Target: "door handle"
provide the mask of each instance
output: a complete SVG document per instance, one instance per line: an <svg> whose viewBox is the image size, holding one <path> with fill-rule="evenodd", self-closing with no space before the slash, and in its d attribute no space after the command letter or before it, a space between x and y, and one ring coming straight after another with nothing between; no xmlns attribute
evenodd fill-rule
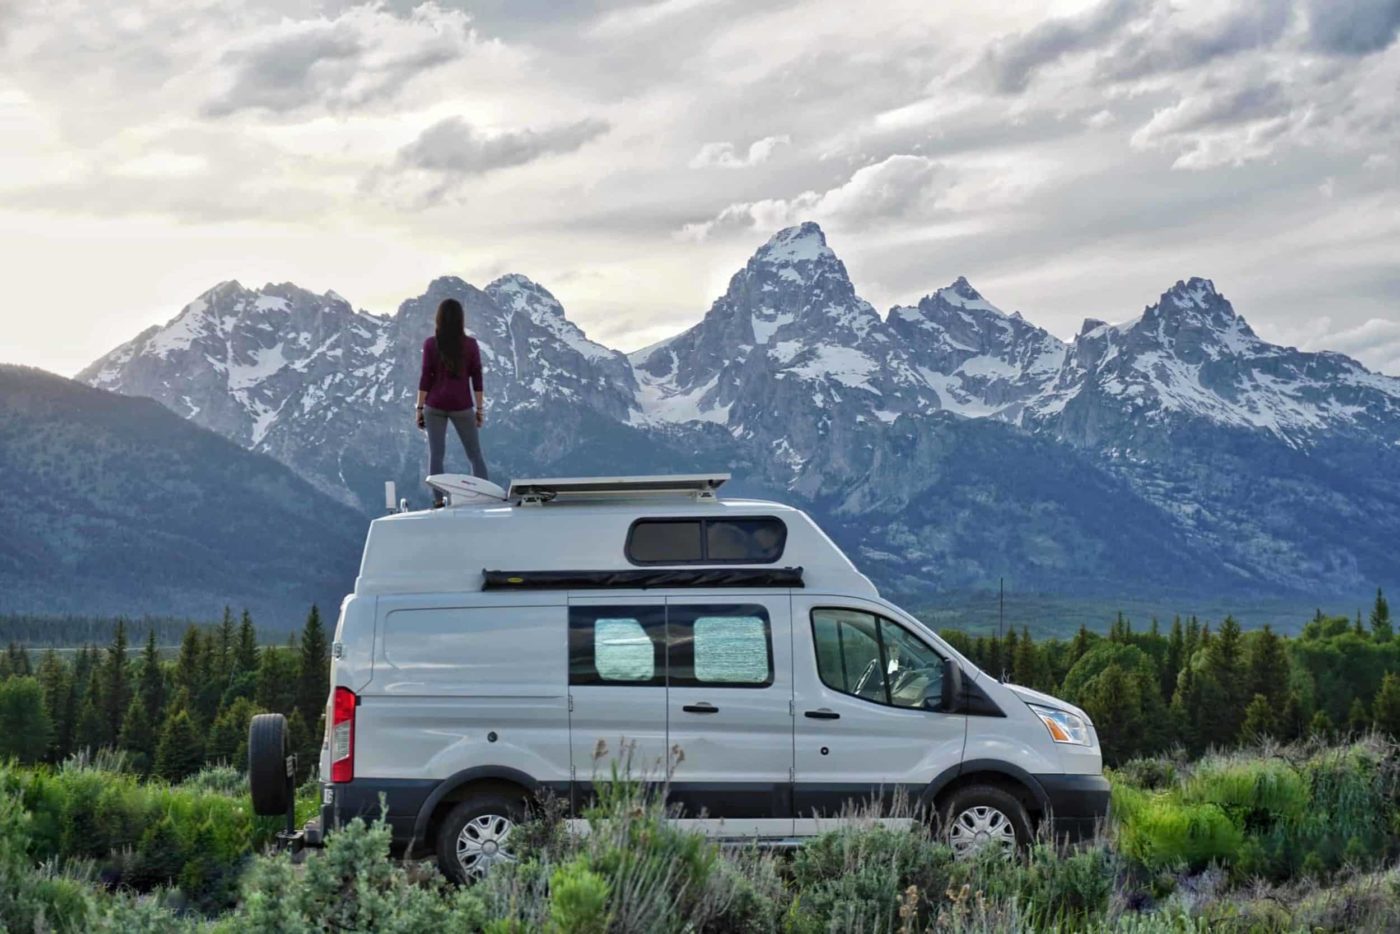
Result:
<svg viewBox="0 0 1400 934"><path fill-rule="evenodd" d="M693 704L683 705L682 710L686 712L702 714L718 713L718 708L712 704L706 703L699 704Z"/></svg>
<svg viewBox="0 0 1400 934"><path fill-rule="evenodd" d="M840 719L840 714L836 712L824 709L818 710L809 710L804 712L804 716L811 719L826 720L833 720Z"/></svg>

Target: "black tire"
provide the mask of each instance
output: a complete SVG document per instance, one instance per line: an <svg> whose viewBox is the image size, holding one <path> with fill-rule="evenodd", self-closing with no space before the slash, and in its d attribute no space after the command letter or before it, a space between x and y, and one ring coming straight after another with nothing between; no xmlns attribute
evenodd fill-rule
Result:
<svg viewBox="0 0 1400 934"><path fill-rule="evenodd" d="M292 790L286 767L287 747L287 720L282 714L261 714L253 717L249 726L248 773L254 813L263 816L279 816L285 814L291 802Z"/></svg>
<svg viewBox="0 0 1400 934"><path fill-rule="evenodd" d="M521 798L498 792L483 792L456 804L441 823L437 834L436 849L439 868L448 879L457 884L466 884L477 880L497 862L513 862L515 857L507 846L479 854L472 866L466 865L458 854L458 842L469 825L473 825L488 833L499 833L505 821L505 834L517 833L526 815L525 801Z"/></svg>
<svg viewBox="0 0 1400 934"><path fill-rule="evenodd" d="M972 828L980 828L987 834L986 841L1014 843L1014 849L1019 851L1029 847L1033 840L1033 829L1028 811L1019 798L1010 792L997 786L977 784L960 788L951 793L944 802L939 814L939 837L953 847L956 855L961 859L971 855L971 850L961 850L962 845L970 845L969 835L976 836ZM1008 828L1015 841L1005 839Z"/></svg>

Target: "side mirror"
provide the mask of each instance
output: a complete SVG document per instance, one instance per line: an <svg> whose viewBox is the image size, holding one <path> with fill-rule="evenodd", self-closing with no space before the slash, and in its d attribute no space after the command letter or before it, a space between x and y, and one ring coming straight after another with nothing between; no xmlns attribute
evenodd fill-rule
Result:
<svg viewBox="0 0 1400 934"><path fill-rule="evenodd" d="M944 658L942 666L942 693L941 702L938 709L942 712L952 713L961 709L963 697L963 683L961 667L953 658Z"/></svg>

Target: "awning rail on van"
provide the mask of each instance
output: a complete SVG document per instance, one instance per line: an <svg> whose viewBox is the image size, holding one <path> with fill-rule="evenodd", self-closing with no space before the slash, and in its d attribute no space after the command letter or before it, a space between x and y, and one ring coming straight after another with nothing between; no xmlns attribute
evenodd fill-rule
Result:
<svg viewBox="0 0 1400 934"><path fill-rule="evenodd" d="M704 588L803 588L803 569L799 567L773 568L727 567L723 568L659 568L612 570L543 570L531 571L483 570L483 590L561 590Z"/></svg>

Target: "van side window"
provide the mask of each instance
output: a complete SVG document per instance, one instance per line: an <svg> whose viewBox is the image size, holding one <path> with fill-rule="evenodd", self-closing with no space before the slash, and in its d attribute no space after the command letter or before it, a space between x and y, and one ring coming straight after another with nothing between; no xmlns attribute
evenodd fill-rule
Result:
<svg viewBox="0 0 1400 934"><path fill-rule="evenodd" d="M911 632L891 620L861 611L846 609L813 609L812 624L819 676L829 688L873 702L899 707L924 709L936 706L942 698L942 658Z"/></svg>
<svg viewBox="0 0 1400 934"><path fill-rule="evenodd" d="M734 518L662 519L643 519L632 523L625 546L625 554L631 563L641 565L668 564L769 564L777 562L782 556L786 541L786 525L777 517L738 517Z"/></svg>
<svg viewBox="0 0 1400 934"><path fill-rule="evenodd" d="M600 685L665 686L665 607L628 606L590 606L569 608L570 685Z"/></svg>
<svg viewBox="0 0 1400 934"><path fill-rule="evenodd" d="M670 642L670 683L677 687L696 686L765 687L773 684L773 662L770 621L766 609L759 605L670 605L668 625Z"/></svg>

